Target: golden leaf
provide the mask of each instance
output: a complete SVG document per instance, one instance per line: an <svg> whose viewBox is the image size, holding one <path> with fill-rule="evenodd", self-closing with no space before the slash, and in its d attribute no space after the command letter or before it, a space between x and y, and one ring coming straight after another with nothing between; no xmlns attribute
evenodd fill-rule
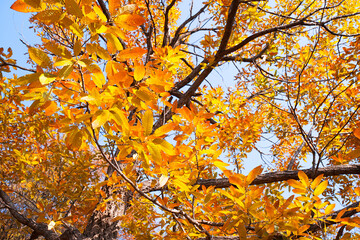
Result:
<svg viewBox="0 0 360 240"><path fill-rule="evenodd" d="M117 55L117 59L120 61L125 61L129 59L135 59L140 57L144 55L147 51L148 50L139 47L136 47L132 48L123 50Z"/></svg>
<svg viewBox="0 0 360 240"><path fill-rule="evenodd" d="M328 182L327 180L322 182L315 188L313 195L314 193L314 196L317 196L323 193L327 187L328 186Z"/></svg>
<svg viewBox="0 0 360 240"><path fill-rule="evenodd" d="M75 16L79 18L82 18L83 16L83 14L79 6L75 1L76 0L65 0L65 6L66 8L68 13Z"/></svg>
<svg viewBox="0 0 360 240"><path fill-rule="evenodd" d="M15 11L27 13L30 12L37 12L42 10L42 8L35 8L29 4L28 4L23 0L18 0L12 4L11 9L15 10Z"/></svg>
<svg viewBox="0 0 360 240"><path fill-rule="evenodd" d="M246 182L249 184L251 184L251 183L263 170L264 169L260 166L257 167L252 170L251 171L247 176L246 178Z"/></svg>
<svg viewBox="0 0 360 240"><path fill-rule="evenodd" d="M153 125L153 114L151 110L147 110L145 113L143 118L142 119L142 125L144 129L144 134L145 136L149 136L151 134Z"/></svg>
<svg viewBox="0 0 360 240"><path fill-rule="evenodd" d="M119 15L115 20L116 25L127 30L131 30L129 31L135 30L141 25L145 23L146 21L143 17L137 14L121 14L123 15Z"/></svg>
<svg viewBox="0 0 360 240"><path fill-rule="evenodd" d="M52 64L50 59L46 53L41 50L37 48L30 47L28 50L30 58L37 64L42 67L50 67Z"/></svg>

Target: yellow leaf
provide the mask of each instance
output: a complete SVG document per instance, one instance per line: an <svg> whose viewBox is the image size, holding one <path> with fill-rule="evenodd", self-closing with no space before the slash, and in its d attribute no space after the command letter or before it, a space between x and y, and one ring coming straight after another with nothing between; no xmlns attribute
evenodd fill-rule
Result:
<svg viewBox="0 0 360 240"><path fill-rule="evenodd" d="M112 54L116 53L116 51L120 51L124 49L123 48L122 45L120 41L117 37L110 33L106 33L105 36L105 37L108 41L107 42L108 51Z"/></svg>
<svg viewBox="0 0 360 240"><path fill-rule="evenodd" d="M44 44L44 47L49 51L58 56L59 56L63 57L67 59L71 59L72 56L71 55L70 51L69 51L63 46L61 46L53 42L48 42Z"/></svg>
<svg viewBox="0 0 360 240"><path fill-rule="evenodd" d="M356 187L354 190L355 194L359 196L360 196L360 187Z"/></svg>
<svg viewBox="0 0 360 240"><path fill-rule="evenodd" d="M297 232L300 233L302 233L306 231L310 226L311 225L304 225L300 227Z"/></svg>
<svg viewBox="0 0 360 240"><path fill-rule="evenodd" d="M70 59L63 59L65 60L60 60L55 62L54 65L56 67L63 66L72 65L73 63L74 62Z"/></svg>
<svg viewBox="0 0 360 240"><path fill-rule="evenodd" d="M215 160L214 163L215 166L222 170L227 170L226 167L230 165L229 164L224 162L220 160Z"/></svg>
<svg viewBox="0 0 360 240"><path fill-rule="evenodd" d="M327 187L328 186L328 182L327 180L322 182L315 188L313 195L314 193L314 196L318 196L318 195L322 194Z"/></svg>
<svg viewBox="0 0 360 240"><path fill-rule="evenodd" d="M176 126L177 125L172 122L167 124L166 124L155 130L155 131L153 135L159 137L157 136L162 136L171 131L175 129Z"/></svg>
<svg viewBox="0 0 360 240"><path fill-rule="evenodd" d="M299 194L306 194L307 192L307 190L305 189L296 188L292 190L294 193Z"/></svg>
<svg viewBox="0 0 360 240"><path fill-rule="evenodd" d="M91 73L92 79L97 87L100 88L104 85L106 81L104 76L99 66L95 65L88 65L88 69Z"/></svg>
<svg viewBox="0 0 360 240"><path fill-rule="evenodd" d="M107 22L107 19L105 15L101 9L96 5L93 7L94 12L99 16L99 17L103 22Z"/></svg>
<svg viewBox="0 0 360 240"><path fill-rule="evenodd" d="M154 139L153 142L155 144L162 150L169 155L175 155L176 153L174 149L173 145L172 145L168 142L166 140L157 138L158 139Z"/></svg>
<svg viewBox="0 0 360 240"><path fill-rule="evenodd" d="M48 73L44 73L40 75L39 80L41 84L45 85L50 83L56 80L56 76L53 75Z"/></svg>
<svg viewBox="0 0 360 240"><path fill-rule="evenodd" d="M162 158L161 155L159 147L158 147L153 143L152 142L148 142L147 147L154 161L159 162L160 162Z"/></svg>
<svg viewBox="0 0 360 240"><path fill-rule="evenodd" d="M180 188L180 191L187 191L191 190L189 188L185 183L178 179L174 179L172 182L174 185Z"/></svg>
<svg viewBox="0 0 360 240"><path fill-rule="evenodd" d="M238 227L237 228L240 240L241 239L247 239L247 231L244 223L239 223Z"/></svg>
<svg viewBox="0 0 360 240"><path fill-rule="evenodd" d="M82 38L83 36L83 32L80 27L77 23L73 22L69 27L69 28L77 37Z"/></svg>
<svg viewBox="0 0 360 240"><path fill-rule="evenodd" d="M167 182L169 178L168 176L162 175L161 176L159 179L159 187L163 187Z"/></svg>
<svg viewBox="0 0 360 240"><path fill-rule="evenodd" d="M49 24L61 21L62 19L65 15L61 10L53 10L49 9L51 10L47 10L40 12L33 17L44 23Z"/></svg>
<svg viewBox="0 0 360 240"><path fill-rule="evenodd" d="M120 61L125 61L129 59L133 59L138 58L144 55L147 51L148 50L139 47L136 47L132 48L123 50L117 55L117 59Z"/></svg>
<svg viewBox="0 0 360 240"><path fill-rule="evenodd" d="M45 53L41 50L37 48L30 47L28 50L30 58L37 64L42 67L50 67L51 65L52 64L50 59L46 53Z"/></svg>
<svg viewBox="0 0 360 240"><path fill-rule="evenodd" d="M314 189L318 186L321 181L321 180L323 176L323 174L319 175L319 176L315 178L311 184L311 188Z"/></svg>
<svg viewBox="0 0 360 240"><path fill-rule="evenodd" d="M98 128L102 126L109 120L110 112L107 110L102 110L101 114L97 116L93 122L92 121L92 126L94 129Z"/></svg>
<svg viewBox="0 0 360 240"><path fill-rule="evenodd" d="M123 112L118 108L114 107L115 108L111 108L110 112L112 113L112 119L122 128L123 134L128 135L129 135L130 127L129 123Z"/></svg>
<svg viewBox="0 0 360 240"><path fill-rule="evenodd" d="M67 65L69 66L65 66L59 71L58 76L60 79L64 79L68 77L71 73L73 70L73 66L71 65Z"/></svg>
<svg viewBox="0 0 360 240"><path fill-rule="evenodd" d="M24 0L24 2L34 8L41 8L41 0Z"/></svg>
<svg viewBox="0 0 360 240"><path fill-rule="evenodd" d="M153 114L151 110L147 110L145 113L143 118L142 119L142 125L144 129L144 134L145 136L149 136L151 134L153 126Z"/></svg>
<svg viewBox="0 0 360 240"><path fill-rule="evenodd" d="M251 183L263 170L261 166L259 166L255 168L247 175L246 180L246 181L248 184L252 184Z"/></svg>
<svg viewBox="0 0 360 240"><path fill-rule="evenodd" d="M79 18L82 18L83 16L83 14L79 6L75 1L76 0L65 0L65 6L67 10L67 14L68 13L75 16Z"/></svg>
<svg viewBox="0 0 360 240"><path fill-rule="evenodd" d="M154 98L155 97L151 95L151 94L147 89L142 87L143 88L141 88L137 91L134 92L135 95L139 98L145 102L149 102L153 100Z"/></svg>
<svg viewBox="0 0 360 240"><path fill-rule="evenodd" d="M352 151L346 155L346 159L350 160L360 157L360 148L358 148Z"/></svg>
<svg viewBox="0 0 360 240"><path fill-rule="evenodd" d="M134 67L134 79L137 81L141 81L143 78L145 74L145 67L141 64L136 64Z"/></svg>
<svg viewBox="0 0 360 240"><path fill-rule="evenodd" d="M288 179L290 180L287 180L287 183L292 187L296 189L300 189L304 190L307 188L300 182L292 179Z"/></svg>
<svg viewBox="0 0 360 240"><path fill-rule="evenodd" d="M111 58L109 54L105 49L98 45L97 46L97 51L96 51L98 55L101 59L107 60L111 60Z"/></svg>
<svg viewBox="0 0 360 240"><path fill-rule="evenodd" d="M299 171L298 174L298 176L303 185L307 187L308 186L310 185L310 182L307 175L302 171Z"/></svg>
<svg viewBox="0 0 360 240"><path fill-rule="evenodd" d="M336 204L329 204L326 208L324 212L325 215L330 214L334 208L335 208Z"/></svg>

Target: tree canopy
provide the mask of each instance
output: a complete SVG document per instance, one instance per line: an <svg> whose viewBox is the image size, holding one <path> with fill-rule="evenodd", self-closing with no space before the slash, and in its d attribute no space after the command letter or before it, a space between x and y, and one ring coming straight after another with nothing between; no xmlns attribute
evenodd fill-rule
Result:
<svg viewBox="0 0 360 240"><path fill-rule="evenodd" d="M360 155L360 69L358 55L360 51L360 2L353 0L284 0L215 0L201 1L179 0L16 0L11 7L15 11L33 13L29 20L40 42L27 46L28 65L19 65L12 55L12 49L0 48L0 130L0 239L6 239L128 239L242 239L359 239Z"/></svg>

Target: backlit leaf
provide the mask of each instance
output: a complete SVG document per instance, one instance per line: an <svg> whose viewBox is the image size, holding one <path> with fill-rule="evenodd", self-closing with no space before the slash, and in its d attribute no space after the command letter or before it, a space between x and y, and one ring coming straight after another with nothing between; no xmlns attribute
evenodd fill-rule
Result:
<svg viewBox="0 0 360 240"><path fill-rule="evenodd" d="M145 68L142 64L138 64L134 66L134 79L137 81L141 81L143 78L145 74Z"/></svg>
<svg viewBox="0 0 360 240"><path fill-rule="evenodd" d="M15 11L27 13L28 12L35 12L43 10L40 8L35 8L28 4L23 0L18 0L12 4L11 9L15 10Z"/></svg>
<svg viewBox="0 0 360 240"><path fill-rule="evenodd" d="M117 56L117 59L120 61L124 61L130 59L135 59L140 57L144 55L144 54L148 51L144 49L139 47L136 47L134 48L122 50Z"/></svg>
<svg viewBox="0 0 360 240"><path fill-rule="evenodd" d="M131 30L129 31L135 30L141 25L145 23L146 21L143 17L137 14L120 14L115 20L116 25L127 30Z"/></svg>
<svg viewBox="0 0 360 240"><path fill-rule="evenodd" d="M298 176L300 180L304 186L309 186L310 184L310 182L307 175L302 171L299 171L298 174Z"/></svg>
<svg viewBox="0 0 360 240"><path fill-rule="evenodd" d="M161 176L159 179L159 186L160 188L164 186L165 186L165 185L167 182L169 178L168 176L162 175Z"/></svg>
<svg viewBox="0 0 360 240"><path fill-rule="evenodd" d="M79 6L75 0L65 0L65 6L67 10L68 13L75 16L79 18L82 18L83 16L83 14Z"/></svg>
<svg viewBox="0 0 360 240"><path fill-rule="evenodd" d="M327 180L322 182L315 188L313 195L314 193L314 196L317 196L323 193L327 187L328 186L328 182Z"/></svg>
<svg viewBox="0 0 360 240"><path fill-rule="evenodd" d="M153 125L153 115L152 111L148 110L149 111L146 111L142 120L142 124L144 129L144 133L146 137L147 136L151 134Z"/></svg>
<svg viewBox="0 0 360 240"><path fill-rule="evenodd" d="M259 166L257 167L250 171L251 172L247 175L246 180L246 181L249 185L260 173L261 175L261 173L263 169L261 166Z"/></svg>
<svg viewBox="0 0 360 240"><path fill-rule="evenodd" d="M108 110L104 110L100 113L102 114L96 116L94 121L92 122L92 126L95 130L96 129L102 126L109 120L110 112Z"/></svg>
<svg viewBox="0 0 360 240"><path fill-rule="evenodd" d="M42 67L50 67L52 64L50 59L46 53L41 50L37 48L30 47L28 50L30 58L37 64L41 66Z"/></svg>

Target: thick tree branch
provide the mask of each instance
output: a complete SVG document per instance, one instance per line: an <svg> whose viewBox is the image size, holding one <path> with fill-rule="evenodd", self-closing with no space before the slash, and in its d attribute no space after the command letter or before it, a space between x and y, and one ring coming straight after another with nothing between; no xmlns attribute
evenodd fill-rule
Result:
<svg viewBox="0 0 360 240"><path fill-rule="evenodd" d="M216 57L223 56L224 56L223 52L226 48L233 29L234 27L235 18L238 7L241 1L239 0L233 0L229 8L228 14L228 18L226 23L224 33L219 47L217 52Z"/></svg>
<svg viewBox="0 0 360 240"><path fill-rule="evenodd" d="M324 174L324 177L343 175L354 174L360 174L360 164L352 164L350 165L342 165L319 168L316 172L311 168L302 170L309 178L313 179L322 174ZM298 172L301 170L295 170L293 171L282 171L265 173L257 176L254 180L250 185L259 185L267 183L271 183L289 180L289 179L293 179L298 180ZM223 178L219 179L201 179L192 185L198 185L206 187L214 186L216 188L228 188L232 185L227 178ZM162 190L167 187L159 188L157 184L153 187L151 187L151 182L143 182L142 192L150 192Z"/></svg>
<svg viewBox="0 0 360 240"><path fill-rule="evenodd" d="M36 235L40 235L45 237L45 239L49 240L53 240L58 239L59 236L53 231L48 229L48 226L44 223L38 223L32 219L28 218L27 218L17 210L15 205L10 198L6 193L6 192L1 189L0 190L0 197L4 203L5 207L9 210L12 216L19 222L27 226L32 229L35 233Z"/></svg>
<svg viewBox="0 0 360 240"><path fill-rule="evenodd" d="M164 26L164 33L162 47L164 47L168 44L167 43L169 36L169 13L171 9L174 5L176 1L177 0L172 0L170 4L166 7L165 13Z"/></svg>

